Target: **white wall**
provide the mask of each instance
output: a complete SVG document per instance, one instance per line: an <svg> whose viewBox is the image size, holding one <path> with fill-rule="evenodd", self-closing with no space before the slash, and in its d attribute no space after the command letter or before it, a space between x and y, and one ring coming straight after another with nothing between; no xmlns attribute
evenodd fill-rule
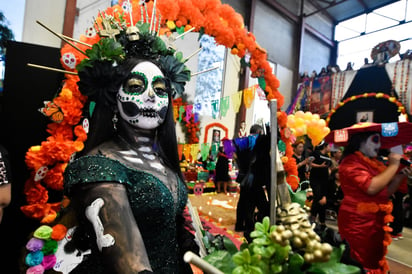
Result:
<svg viewBox="0 0 412 274"><path fill-rule="evenodd" d="M93 26L93 18L97 18L99 10L104 11L107 7L111 6L111 0L77 0L76 6L78 10L78 15L75 19L75 24L73 32L73 38L79 39L80 35L85 35L88 28Z"/></svg>
<svg viewBox="0 0 412 274"><path fill-rule="evenodd" d="M35 22L38 20L52 30L58 33L62 33L64 19L66 0L26 0L23 28L22 37L22 42L53 47L60 48L62 40Z"/></svg>
<svg viewBox="0 0 412 274"><path fill-rule="evenodd" d="M295 93L297 87L293 86L293 71L286 68L278 64L277 66L275 76L279 79L280 83L279 91L284 97L284 103L281 109L285 111L290 104L292 100L291 95Z"/></svg>

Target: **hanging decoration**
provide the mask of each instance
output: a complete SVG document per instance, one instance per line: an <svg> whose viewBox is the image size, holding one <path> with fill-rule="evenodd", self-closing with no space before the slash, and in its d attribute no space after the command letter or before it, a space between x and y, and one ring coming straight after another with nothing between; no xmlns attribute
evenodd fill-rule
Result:
<svg viewBox="0 0 412 274"><path fill-rule="evenodd" d="M182 129L185 134L185 143L192 144L199 143L199 136L200 130L199 126L201 121L196 121L195 116L193 112L193 105L189 105L187 102L183 102L182 96L178 98L173 100L174 113L176 113L176 109L178 109L178 119L175 115L175 121L179 121L182 127Z"/></svg>
<svg viewBox="0 0 412 274"><path fill-rule="evenodd" d="M255 93L256 87L252 87L254 86L247 88L243 90L243 101L246 108L250 108L254 100Z"/></svg>
<svg viewBox="0 0 412 274"><path fill-rule="evenodd" d="M220 113L222 117L225 117L228 111L230 103L229 97L228 96L221 98L220 107Z"/></svg>
<svg viewBox="0 0 412 274"><path fill-rule="evenodd" d="M231 95L232 102L232 106L235 113L238 113L241 105L242 96L243 92L241 91Z"/></svg>

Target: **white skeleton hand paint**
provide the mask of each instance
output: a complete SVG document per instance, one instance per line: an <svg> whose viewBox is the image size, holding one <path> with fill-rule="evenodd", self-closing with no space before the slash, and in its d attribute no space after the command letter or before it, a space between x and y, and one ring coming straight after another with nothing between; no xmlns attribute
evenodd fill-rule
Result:
<svg viewBox="0 0 412 274"><path fill-rule="evenodd" d="M102 251L103 246L104 247L109 247L115 244L115 240L112 235L108 234L104 235L104 228L102 223L99 217L99 212L102 207L104 203L103 199L99 198L98 198L89 206L86 209L85 213L87 218L92 224L95 231L96 236L96 240L99 251Z"/></svg>
<svg viewBox="0 0 412 274"><path fill-rule="evenodd" d="M377 132L376 134L370 135L365 141L361 143L360 148L359 150L366 156L372 158L377 157L380 147L381 147L380 136Z"/></svg>
<svg viewBox="0 0 412 274"><path fill-rule="evenodd" d="M159 67L152 63L147 61L145 61L140 63L133 68L130 76L128 77L120 88L117 97L119 112L121 117L130 124L135 127L145 129L152 129L156 128L163 123L166 115L169 103L168 100L168 95L164 76Z"/></svg>

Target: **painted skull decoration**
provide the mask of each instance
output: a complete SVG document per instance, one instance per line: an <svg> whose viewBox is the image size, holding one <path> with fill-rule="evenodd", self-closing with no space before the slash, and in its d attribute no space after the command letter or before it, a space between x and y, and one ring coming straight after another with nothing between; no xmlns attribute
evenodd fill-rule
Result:
<svg viewBox="0 0 412 274"><path fill-rule="evenodd" d="M131 125L136 128L149 129L154 129L164 122L169 104L168 97L168 93L164 76L158 66L148 61L143 61L135 66L132 70L130 75L123 83L117 95L118 105L120 116Z"/></svg>
<svg viewBox="0 0 412 274"><path fill-rule="evenodd" d="M204 184L202 183L196 183L194 186L193 191L195 195L202 195L204 191Z"/></svg>
<svg viewBox="0 0 412 274"><path fill-rule="evenodd" d="M75 55L72 53L65 53L62 57L62 58L64 65L65 65L71 69L75 69L77 62Z"/></svg>

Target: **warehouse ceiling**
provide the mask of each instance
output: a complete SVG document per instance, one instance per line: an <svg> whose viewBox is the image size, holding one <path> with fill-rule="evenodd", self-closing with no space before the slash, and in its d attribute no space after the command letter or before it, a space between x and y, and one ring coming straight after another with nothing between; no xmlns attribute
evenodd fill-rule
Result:
<svg viewBox="0 0 412 274"><path fill-rule="evenodd" d="M398 0L307 0L311 3L318 9L310 14L306 14L306 16L310 16L316 13L321 12L325 14L331 18L336 24L343 21L360 15L366 13L371 12L376 9L386 6L393 3L398 2Z"/></svg>

